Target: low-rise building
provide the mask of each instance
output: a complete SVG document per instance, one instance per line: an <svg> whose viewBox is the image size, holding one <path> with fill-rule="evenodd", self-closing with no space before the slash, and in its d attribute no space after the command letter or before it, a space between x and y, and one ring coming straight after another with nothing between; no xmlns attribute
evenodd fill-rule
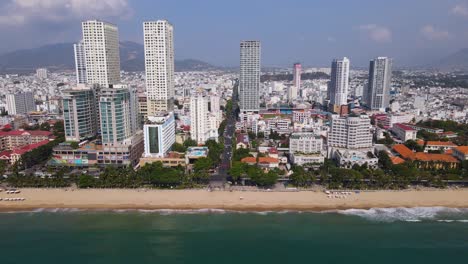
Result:
<svg viewBox="0 0 468 264"><path fill-rule="evenodd" d="M365 164L370 168L378 168L378 158L370 151L366 152L355 150L346 150L336 149L334 152L333 157L337 162L340 167L350 169L355 165L361 166Z"/></svg>
<svg viewBox="0 0 468 264"><path fill-rule="evenodd" d="M394 124L391 130L398 138L404 142L405 142L408 140L416 140L417 132L416 130L406 125L399 123L395 123L397 124Z"/></svg>
<svg viewBox="0 0 468 264"><path fill-rule="evenodd" d="M249 165L257 165L262 168L269 169L278 168L279 166L280 161L276 158L268 157L257 157L259 158L253 157L246 157L241 160L242 163L245 163Z"/></svg>
<svg viewBox="0 0 468 264"><path fill-rule="evenodd" d="M243 149L248 149L250 146L249 138L248 134L238 134L236 137L236 149L245 148Z"/></svg>
<svg viewBox="0 0 468 264"><path fill-rule="evenodd" d="M50 141L46 139L42 141L23 146L12 150L8 150L1 152L0 153L0 160L5 160L8 164L12 165L19 161L24 154L49 143Z"/></svg>
<svg viewBox="0 0 468 264"><path fill-rule="evenodd" d="M323 141L321 137L310 132L303 132L301 133L293 133L289 138L289 143L290 153L300 152L305 153L319 153L322 151L323 147Z"/></svg>
<svg viewBox="0 0 468 264"><path fill-rule="evenodd" d="M419 145L424 146L424 152L436 151L445 152L449 150L452 150L458 146L453 143L448 141L447 142L441 141L427 141L425 142L421 140L417 142Z"/></svg>
<svg viewBox="0 0 468 264"><path fill-rule="evenodd" d="M0 131L0 149L12 150L20 147L29 145L44 141L45 140L53 140L53 135L51 132L47 131L33 130L29 131L23 130L13 130L11 131Z"/></svg>
<svg viewBox="0 0 468 264"><path fill-rule="evenodd" d="M453 149L453 156L454 156L458 159L462 161L464 161L468 160L468 146L460 146Z"/></svg>
<svg viewBox="0 0 468 264"><path fill-rule="evenodd" d="M319 164L323 164L325 159L325 157L320 153L314 153L306 154L304 153L296 152L290 154L290 159L292 164L301 166Z"/></svg>

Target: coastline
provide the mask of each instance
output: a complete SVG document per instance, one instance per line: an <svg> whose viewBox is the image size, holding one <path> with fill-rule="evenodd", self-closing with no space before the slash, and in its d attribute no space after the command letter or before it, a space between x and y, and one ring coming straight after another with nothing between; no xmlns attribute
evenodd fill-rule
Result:
<svg viewBox="0 0 468 264"><path fill-rule="evenodd" d="M374 191L354 193L344 198L328 198L325 193L310 191L282 192L234 191L175 190L85 189L78 190L64 189L22 189L20 194L10 195L0 192L0 198L23 197L27 200L18 202L0 201L0 212L29 211L40 209L68 209L91 210L216 210L255 212L262 211L321 211L355 209L385 208L408 207L435 207L468 208L468 189L450 190L415 190L393 191Z"/></svg>

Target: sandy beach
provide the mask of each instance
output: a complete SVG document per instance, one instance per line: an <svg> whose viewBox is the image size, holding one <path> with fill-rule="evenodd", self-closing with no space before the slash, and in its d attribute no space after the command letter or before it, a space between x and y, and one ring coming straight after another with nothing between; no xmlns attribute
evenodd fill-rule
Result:
<svg viewBox="0 0 468 264"><path fill-rule="evenodd" d="M219 191L197 190L120 190L111 189L99 190L31 189L21 189L21 193L12 195L0 191L0 198L24 197L26 201L0 201L0 211L29 210L41 208L67 208L90 209L218 209L248 211L273 211L290 210L319 211L324 210L357 208L361 209L372 208L401 207L431 207L440 206L445 207L468 208L468 189L455 190L393 191L381 191L353 193L345 198L328 198L326 194L322 192L305 191L295 192Z"/></svg>

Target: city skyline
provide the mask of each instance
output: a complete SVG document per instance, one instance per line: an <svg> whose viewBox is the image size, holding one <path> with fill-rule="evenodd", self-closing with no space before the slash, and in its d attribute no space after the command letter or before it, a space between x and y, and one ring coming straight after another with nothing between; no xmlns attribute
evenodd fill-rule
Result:
<svg viewBox="0 0 468 264"><path fill-rule="evenodd" d="M86 5L87 1L35 1L29 4L17 0L7 2L1 5L5 13L0 13L0 29L10 36L0 47L0 53L22 48L37 47L46 43L78 42L77 35L79 29L76 25L78 21L96 18L116 24L121 32L121 40L130 40L143 44L143 33L139 29L143 21L167 18L178 30L175 36L178 40L175 49L179 59L195 58L220 66L238 66L235 44L244 39L257 39L264 43L264 65L275 66L286 66L298 61L305 65L327 65L330 58L346 56L352 60L354 65L364 67L372 57L385 56L394 58L398 66L424 65L466 47L468 40L467 30L464 26L468 12L468 3L464 1L413 1L409 3L397 0L390 3L376 3L368 1L359 4L343 3L337 6L321 1L310 3L303 1L295 1L286 8L277 1L270 2L259 1L243 12L243 21L232 22L234 16L245 3L219 3L212 1L203 1L178 5L164 1L152 2L106 1L96 6ZM337 17L336 23L323 24L331 16ZM419 9L421 5L426 6L424 15ZM369 12L369 10L385 10L384 15L380 12ZM156 5L160 11L149 13ZM202 29L195 26L201 23L206 26ZM219 39L221 33L226 34ZM345 22L347 26L340 26Z"/></svg>

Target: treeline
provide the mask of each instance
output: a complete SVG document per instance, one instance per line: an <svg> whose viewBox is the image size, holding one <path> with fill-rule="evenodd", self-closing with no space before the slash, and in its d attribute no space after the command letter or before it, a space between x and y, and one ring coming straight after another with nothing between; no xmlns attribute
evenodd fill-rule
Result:
<svg viewBox="0 0 468 264"><path fill-rule="evenodd" d="M273 75L267 74L269 75L262 75L261 78L261 82L272 81L292 81L293 79L293 74L271 74ZM330 77L331 76L327 74L322 72L315 72L311 73L302 73L301 76L301 80L308 80L325 79L329 79Z"/></svg>
<svg viewBox="0 0 468 264"><path fill-rule="evenodd" d="M457 134L458 136L456 139L452 140L455 144L462 145L468 145L468 124L459 123L454 121L448 120L429 120L425 121L421 121L416 124L425 127L442 129L447 132L447 131L451 131ZM427 140L437 140L439 139L444 140L443 138L441 139L438 135L424 131L425 132L418 131L418 135Z"/></svg>
<svg viewBox="0 0 468 264"><path fill-rule="evenodd" d="M174 168L164 167L162 163L158 162L147 164L137 171L130 167L120 168L107 166L104 171L98 176L93 176L88 174L72 175L68 175L63 171L59 171L51 176L39 177L31 174L23 175L16 173L5 179L9 186L19 188L31 187L32 188L52 188L71 187L73 184L80 188L140 188L144 187L153 188L192 188L202 184L208 183L210 176L208 171L212 164L208 158L198 160L194 167L194 171L190 173L186 172L184 167L179 166Z"/></svg>
<svg viewBox="0 0 468 264"><path fill-rule="evenodd" d="M331 189L405 189L410 185L419 184L431 187L445 187L448 180L457 181L468 180L468 162L464 161L458 169L451 169L447 168L439 170L425 170L418 168L417 163L407 162L395 166L385 152L380 152L378 156L380 168L376 169L369 168L365 163L363 166L356 165L349 169L338 168L333 161L328 160L317 170L308 171L299 166L292 167L293 173L290 177L291 184L300 187L307 187L315 184L319 184Z"/></svg>

